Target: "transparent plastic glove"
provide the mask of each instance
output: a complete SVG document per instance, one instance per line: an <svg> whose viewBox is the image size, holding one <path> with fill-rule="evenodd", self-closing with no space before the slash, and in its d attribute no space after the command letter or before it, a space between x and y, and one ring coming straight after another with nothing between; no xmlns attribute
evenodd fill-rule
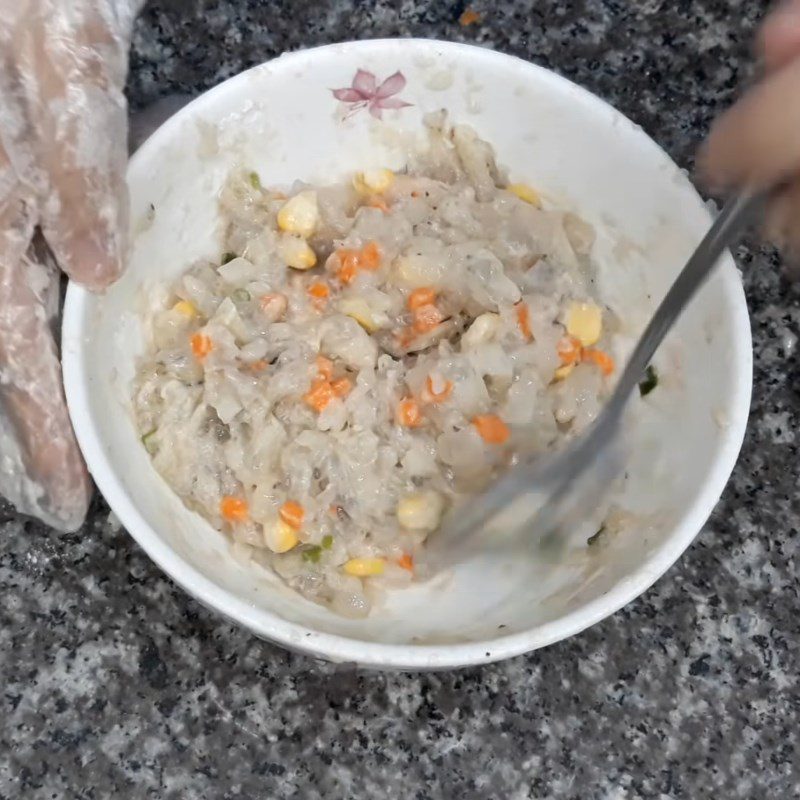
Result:
<svg viewBox="0 0 800 800"><path fill-rule="evenodd" d="M0 290L0 491L21 510L65 531L74 530L83 522L91 495L91 483L77 446L65 406L58 351L53 336L57 311L60 266L72 279L98 292L118 278L124 262L127 202L125 186L127 108L123 92L132 22L142 3L138 0L0 0Z"/></svg>

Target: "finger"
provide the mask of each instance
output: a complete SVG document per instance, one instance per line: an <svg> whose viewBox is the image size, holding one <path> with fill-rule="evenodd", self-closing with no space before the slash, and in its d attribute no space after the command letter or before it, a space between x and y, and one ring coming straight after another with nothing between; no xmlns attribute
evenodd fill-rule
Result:
<svg viewBox="0 0 800 800"><path fill-rule="evenodd" d="M749 92L715 123L708 140L700 155L698 163L705 178L712 186L719 188L742 187L765 189L800 171L800 69L800 59L769 76Z"/></svg>
<svg viewBox="0 0 800 800"><path fill-rule="evenodd" d="M35 222L31 206L20 192L14 192L0 206L0 404L4 416L11 424L11 431L2 430L3 438L11 434L20 452L24 474L3 472L3 489L22 512L34 514L62 530L73 530L80 526L88 507L92 486L78 448L67 412L62 388L60 364L50 328L49 302L57 288L57 270L35 261L26 253Z"/></svg>
<svg viewBox="0 0 800 800"><path fill-rule="evenodd" d="M761 56L766 71L774 71L781 68L800 55L800 0L788 0L776 8L765 20L758 34L757 41L757 50Z"/></svg>
<svg viewBox="0 0 800 800"><path fill-rule="evenodd" d="M800 251L800 227L797 222L800 218L800 181L795 180L779 193L770 199L766 212L765 231L766 237L780 248L788 259L796 264Z"/></svg>
<svg viewBox="0 0 800 800"><path fill-rule="evenodd" d="M121 90L125 71L109 53L115 46L111 33L97 21L91 21L75 32L77 44L66 41L45 41L46 28L31 31L32 56L40 59L41 92L51 100L44 110L40 159L50 177L55 202L47 203L43 209L42 228L59 264L73 279L94 290L105 288L119 276L123 268L127 227L127 192L124 175L127 162L126 135L127 104ZM52 102L63 97L64 103Z"/></svg>
<svg viewBox="0 0 800 800"><path fill-rule="evenodd" d="M21 3L27 6L27 15L18 16L9 44L14 56L6 58L4 84L0 89L21 119L13 140L6 143L19 175L34 176L41 201L41 226L60 266L75 280L97 291L118 278L124 263L127 222L127 192L124 180L126 161L126 104L122 89L126 71L125 44L108 20L99 15L96 3L77 2L53 10L48 3ZM59 21L58 35L53 35L53 19Z"/></svg>

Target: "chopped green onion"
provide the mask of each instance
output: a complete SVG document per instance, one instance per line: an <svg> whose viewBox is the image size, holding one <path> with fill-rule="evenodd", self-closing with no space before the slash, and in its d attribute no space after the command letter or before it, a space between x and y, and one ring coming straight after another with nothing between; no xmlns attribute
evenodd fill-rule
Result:
<svg viewBox="0 0 800 800"><path fill-rule="evenodd" d="M640 395L644 397L654 390L658 384L659 380L658 375L655 369L652 365L649 364L645 372L645 376L639 384Z"/></svg>
<svg viewBox="0 0 800 800"><path fill-rule="evenodd" d="M303 561L310 563L318 563L320 559L322 552L322 548L319 546L312 546L307 549L302 553L302 557Z"/></svg>
<svg viewBox="0 0 800 800"><path fill-rule="evenodd" d="M249 173L249 179L251 186L255 189L261 189L261 184L260 179L258 175L254 170Z"/></svg>
<svg viewBox="0 0 800 800"><path fill-rule="evenodd" d="M154 455L158 449L158 444L153 438L158 429L154 429L140 437L141 441L149 455Z"/></svg>
<svg viewBox="0 0 800 800"><path fill-rule="evenodd" d="M333 536L329 534L323 537L321 543L321 547L326 550L330 550L332 546L333 542Z"/></svg>
<svg viewBox="0 0 800 800"><path fill-rule="evenodd" d="M222 255L221 264L223 265L228 263L234 259L237 258L237 254L232 252L227 252Z"/></svg>
<svg viewBox="0 0 800 800"><path fill-rule="evenodd" d="M596 545L600 537L606 530L605 523L598 529L598 531L587 539L587 545L590 546Z"/></svg>
<svg viewBox="0 0 800 800"><path fill-rule="evenodd" d="M250 293L246 289L238 288L232 292L231 297L235 302L240 302L240 303L249 301L251 297Z"/></svg>

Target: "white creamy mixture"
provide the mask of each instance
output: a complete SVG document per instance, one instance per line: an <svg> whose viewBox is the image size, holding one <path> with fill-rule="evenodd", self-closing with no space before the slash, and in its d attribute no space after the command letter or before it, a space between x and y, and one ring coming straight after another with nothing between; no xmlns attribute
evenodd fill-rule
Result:
<svg viewBox="0 0 800 800"><path fill-rule="evenodd" d="M173 286L169 306L155 310L149 322L151 345L140 365L134 395L138 426L157 470L185 502L305 596L348 616L364 616L382 587L406 585L415 579L415 559L446 513L457 513L459 498L475 492L519 458L555 447L593 420L615 367L609 353L616 322L594 295L591 227L572 214L545 208L532 187L508 183L496 165L491 147L466 127L448 128L443 113L429 118L429 147L402 173L373 169L331 186L296 185L286 194L264 188L256 175L243 170L231 175L220 195L220 210L225 223L225 254L216 262L195 263Z"/></svg>

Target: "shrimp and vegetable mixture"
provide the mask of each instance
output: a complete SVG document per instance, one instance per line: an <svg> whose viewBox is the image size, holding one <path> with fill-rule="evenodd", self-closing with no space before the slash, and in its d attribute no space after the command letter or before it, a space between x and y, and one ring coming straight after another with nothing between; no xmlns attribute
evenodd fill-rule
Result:
<svg viewBox="0 0 800 800"><path fill-rule="evenodd" d="M194 264L172 287L168 306L154 311L148 323L152 342L139 367L134 398L138 427L156 468L184 502L233 539L236 548L269 567L305 596L348 616L364 616L382 588L408 585L417 576L419 555L446 513L458 513L459 498L478 491L517 460L554 448L594 419L615 368L610 347L615 320L593 295L592 229L575 215L544 207L533 187L508 182L495 162L492 148L467 127L449 128L442 114L429 119L429 146L402 172L369 169L333 186L298 185L286 193L264 187L256 174L241 170L230 176L220 194L220 211L225 224L225 252L218 261Z"/></svg>

